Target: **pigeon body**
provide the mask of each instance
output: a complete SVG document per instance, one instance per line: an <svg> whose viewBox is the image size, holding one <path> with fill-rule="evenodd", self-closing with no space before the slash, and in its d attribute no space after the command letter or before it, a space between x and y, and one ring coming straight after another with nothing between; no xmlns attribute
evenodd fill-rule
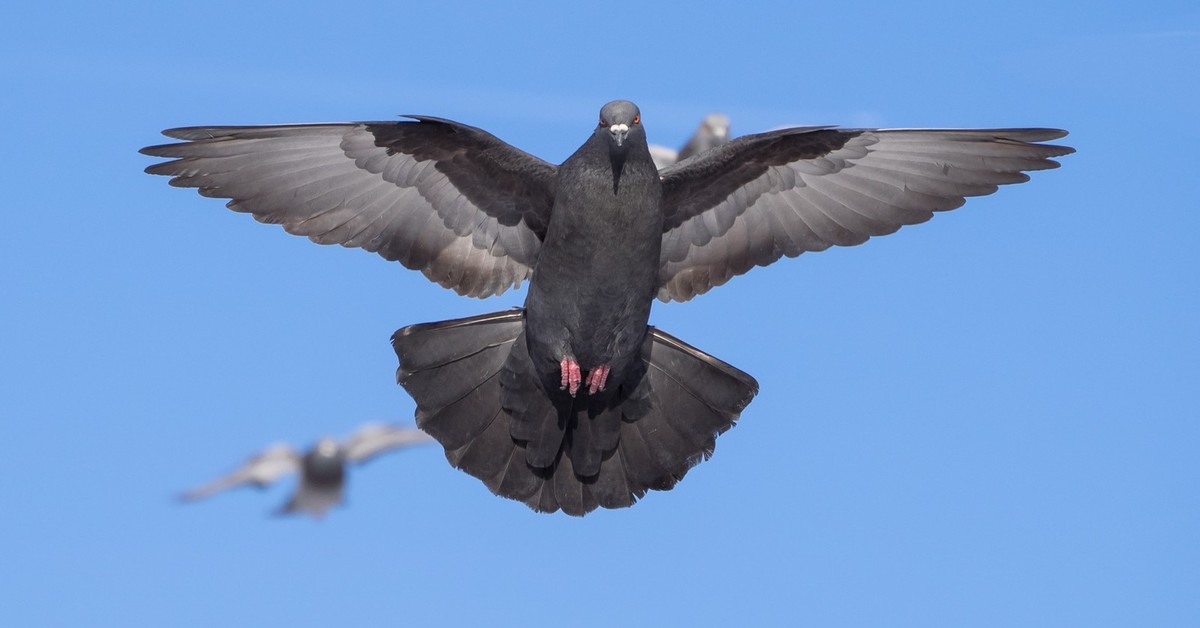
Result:
<svg viewBox="0 0 1200 628"><path fill-rule="evenodd" d="M637 107L623 101L606 107L592 136L561 165L548 228L526 302L529 351L547 390L561 385L561 364L564 358L573 359L584 372L609 364L609 379L618 384L628 372L645 334L657 278L662 229L661 184L647 147ZM609 128L618 124L630 127L619 143Z"/></svg>
<svg viewBox="0 0 1200 628"><path fill-rule="evenodd" d="M306 513L318 518L323 516L330 508L344 503L344 496L347 458L344 451L337 441L323 437L315 446L300 457L299 466L300 479L297 489L280 510L278 514Z"/></svg>
<svg viewBox="0 0 1200 628"><path fill-rule="evenodd" d="M249 485L263 488L292 473L299 473L299 481L295 491L276 514L304 513L320 519L332 507L343 504L347 463L360 464L389 451L430 441L429 435L402 425L366 424L342 442L329 438L322 438L308 451L301 453L284 444L273 445L260 454L253 456L241 467L229 474L211 482L183 493L180 498L185 501L195 501L238 486Z"/></svg>
<svg viewBox="0 0 1200 628"><path fill-rule="evenodd" d="M1058 167L1051 159L1074 151L1043 143L1066 135L1057 129L886 129L792 128L745 136L722 143L659 171L653 166L638 108L625 100L605 104L593 134L560 167L549 164L473 127L438 118L414 117L411 121L250 127L195 127L165 131L184 143L150 147L142 152L173 159L147 168L149 173L170 175L172 185L199 188L201 194L231 199L229 207L320 242L361 247L416 270L460 294L481 297L498 294L533 277L524 309L401 328L392 338L400 363L396 377L417 402L417 424L442 444L450 463L482 480L494 493L524 502L534 510L582 515L598 507L627 507L651 490L669 490L697 463L712 454L716 437L732 426L758 389L753 377L647 324L652 300L685 301L780 257L857 244L962 205L966 197L993 193L999 185L1027 181L1026 171Z"/></svg>

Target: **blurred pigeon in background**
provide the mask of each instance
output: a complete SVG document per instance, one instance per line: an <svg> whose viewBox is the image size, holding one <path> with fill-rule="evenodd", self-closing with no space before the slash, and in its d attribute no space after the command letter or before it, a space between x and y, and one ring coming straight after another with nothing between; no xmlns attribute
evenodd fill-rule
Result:
<svg viewBox="0 0 1200 628"><path fill-rule="evenodd" d="M660 169L726 143L731 140L729 116L721 113L712 113L705 117L697 129L682 148L677 151L655 144L649 146L652 158L657 168Z"/></svg>
<svg viewBox="0 0 1200 628"><path fill-rule="evenodd" d="M248 485L265 488L287 474L300 472L299 484L291 497L276 513L281 515L301 512L320 519L332 507L343 503L347 463L361 464L389 451L432 441L431 436L411 427L373 423L365 425L342 442L329 438L322 438L309 450L302 455L287 444L277 443L249 459L240 468L225 476L183 493L180 498L185 501L199 500L228 489Z"/></svg>
<svg viewBox="0 0 1200 628"><path fill-rule="evenodd" d="M686 301L758 266L835 246L853 246L963 205L966 197L992 194L1001 185L1028 181L1025 171L1052 169L1072 148L1042 143L1066 136L1063 130L1040 128L968 129L845 129L829 126L794 128L742 136L658 171L651 158L639 108L627 100L605 104L586 142L558 167L532 156L475 127L425 115L402 121L244 127L189 127L163 132L183 142L144 148L143 153L171 159L148 167L146 172L171 176L171 185L198 188L201 195L232 199L227 206L321 243L360 247L416 270L463 295L485 298L531 280L524 309L407 327L392 336L399 360L398 379L417 403L416 424L440 442L450 463L478 478L494 493L520 501L536 511L581 515L597 508L627 508L651 490L668 490L714 451L716 437L730 428L759 389L753 377L647 324L653 300ZM737 333L736 320L721 333Z"/></svg>

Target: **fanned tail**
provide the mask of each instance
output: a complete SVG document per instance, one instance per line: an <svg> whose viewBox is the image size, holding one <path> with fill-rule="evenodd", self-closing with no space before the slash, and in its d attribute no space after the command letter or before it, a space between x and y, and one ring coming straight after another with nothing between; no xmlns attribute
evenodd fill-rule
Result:
<svg viewBox="0 0 1200 628"><path fill-rule="evenodd" d="M758 390L751 376L657 329L650 328L642 349L640 368L609 396L568 396L542 390L525 346L523 310L516 310L403 328L392 337L401 364L396 377L417 402L417 425L441 442L451 464L482 480L495 494L521 501L537 511L583 515L598 507L613 508L629 507L650 490L669 490L693 467L712 454L717 436L730 428Z"/></svg>

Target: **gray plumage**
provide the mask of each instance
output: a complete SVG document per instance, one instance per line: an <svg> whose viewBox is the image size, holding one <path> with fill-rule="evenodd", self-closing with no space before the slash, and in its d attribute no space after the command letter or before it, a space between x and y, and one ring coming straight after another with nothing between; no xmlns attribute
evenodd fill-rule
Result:
<svg viewBox="0 0 1200 628"><path fill-rule="evenodd" d="M674 150L658 145L650 144L650 151L655 164L660 169L726 143L731 139L731 132L730 121L727 115L720 113L713 113L706 116L693 134L679 151Z"/></svg>
<svg viewBox="0 0 1200 628"><path fill-rule="evenodd" d="M347 464L362 464L386 452L431 441L429 435L410 427L374 423L365 425L341 442L331 438L322 438L310 449L302 453L283 443L274 444L261 453L251 457L240 467L231 473L181 494L180 498L187 502L209 497L217 493L241 486L265 487L292 473L299 473L299 482L294 492L279 510L278 514L304 513L319 518L329 509L343 502Z"/></svg>
<svg viewBox="0 0 1200 628"><path fill-rule="evenodd" d="M1070 148L1041 143L1067 135L1056 129L977 130L793 128L740 137L658 171L651 159L638 108L625 100L603 107L600 122L581 148L557 168L478 129L439 118L415 117L410 121L256 127L197 127L164 132L186 142L146 148L144 153L173 159L146 170L172 176L172 185L198 188L203 195L232 199L228 206L317 241L361 247L420 271L442 285L469 296L496 295L533 277L524 309L401 329L392 339L400 361L398 379L417 401L417 424L443 444L450 463L481 479L492 491L540 510L583 514L595 508L628 506L650 490L671 488L694 463L710 456L717 435L730 428L758 389L752 377L647 325L652 299L686 301L759 265L836 245L855 245L962 205L966 197L993 193L999 185L1027 181L1026 171L1054 168Z"/></svg>

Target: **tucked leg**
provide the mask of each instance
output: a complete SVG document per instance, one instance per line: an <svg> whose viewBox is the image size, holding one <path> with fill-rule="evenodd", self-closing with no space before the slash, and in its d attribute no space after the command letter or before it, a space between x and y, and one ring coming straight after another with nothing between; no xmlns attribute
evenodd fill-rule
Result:
<svg viewBox="0 0 1200 628"><path fill-rule="evenodd" d="M580 368L578 362L571 356L563 357L560 363L561 379L560 390L568 390L571 397L575 396L580 387L582 380Z"/></svg>
<svg viewBox="0 0 1200 628"><path fill-rule="evenodd" d="M600 365L591 370L588 374L586 382L588 389L588 394L595 394L596 392L605 390L606 382L610 369L610 365Z"/></svg>

